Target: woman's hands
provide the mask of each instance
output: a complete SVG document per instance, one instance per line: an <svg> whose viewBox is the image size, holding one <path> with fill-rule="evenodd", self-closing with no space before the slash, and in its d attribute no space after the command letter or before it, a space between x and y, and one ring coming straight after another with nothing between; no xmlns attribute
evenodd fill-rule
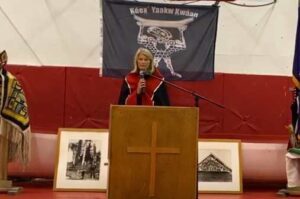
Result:
<svg viewBox="0 0 300 199"><path fill-rule="evenodd" d="M145 92L146 84L146 80L144 78L140 78L139 82L138 83L137 90L137 94L141 94Z"/></svg>

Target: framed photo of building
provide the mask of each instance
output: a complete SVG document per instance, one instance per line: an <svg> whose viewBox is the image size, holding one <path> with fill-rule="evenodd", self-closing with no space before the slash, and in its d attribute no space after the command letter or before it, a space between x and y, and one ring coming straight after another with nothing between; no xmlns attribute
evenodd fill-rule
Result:
<svg viewBox="0 0 300 199"><path fill-rule="evenodd" d="M242 193L243 191L242 187L241 154L241 140L213 139L199 139L198 144L198 192L215 193Z"/></svg>
<svg viewBox="0 0 300 199"><path fill-rule="evenodd" d="M57 156L54 180L53 189L57 191L105 191L107 187L108 161L108 129L76 129L60 128L58 133L57 146Z"/></svg>

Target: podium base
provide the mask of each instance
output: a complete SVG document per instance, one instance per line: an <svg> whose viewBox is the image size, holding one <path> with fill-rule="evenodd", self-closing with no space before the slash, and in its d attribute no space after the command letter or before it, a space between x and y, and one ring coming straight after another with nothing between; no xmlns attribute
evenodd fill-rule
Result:
<svg viewBox="0 0 300 199"><path fill-rule="evenodd" d="M0 192L6 192L11 195L14 195L19 193L24 189L21 187L16 187L12 186L12 181L2 180L0 180Z"/></svg>

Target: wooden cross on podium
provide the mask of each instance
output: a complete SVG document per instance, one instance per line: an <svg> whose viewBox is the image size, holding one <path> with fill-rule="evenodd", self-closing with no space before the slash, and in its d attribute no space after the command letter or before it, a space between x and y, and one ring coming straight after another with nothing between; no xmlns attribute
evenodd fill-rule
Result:
<svg viewBox="0 0 300 199"><path fill-rule="evenodd" d="M179 154L181 149L177 148L157 147L157 122L153 122L152 124L151 141L151 146L149 147L128 147L127 150L128 153L143 153L150 154L150 158L151 162L150 167L150 174L149 193L149 197L151 197L155 196L155 183L156 163L156 155L159 154Z"/></svg>

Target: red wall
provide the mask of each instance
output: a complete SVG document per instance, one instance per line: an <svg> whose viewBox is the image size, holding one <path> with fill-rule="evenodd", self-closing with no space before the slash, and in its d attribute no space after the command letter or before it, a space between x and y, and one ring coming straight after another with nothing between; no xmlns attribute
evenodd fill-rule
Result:
<svg viewBox="0 0 300 199"><path fill-rule="evenodd" d="M200 109L199 134L201 138L236 138L245 141L286 141L288 136L284 126L290 123L290 112L289 108L292 100L292 94L289 90L292 85L290 77L224 74L218 73L213 81L173 81L173 83L196 92L202 96L215 102L224 105L224 109L217 106L202 99L199 105ZM95 69L64 67L44 67L21 66L9 65L6 69L14 74L19 80L24 88L29 107L29 113L31 121L31 127L33 132L56 134L59 127L72 128L108 128L109 120L109 110L111 104L116 104L122 79L99 77L99 70ZM176 89L174 87L168 86L169 95L172 106L194 106L194 98L190 95Z"/></svg>

